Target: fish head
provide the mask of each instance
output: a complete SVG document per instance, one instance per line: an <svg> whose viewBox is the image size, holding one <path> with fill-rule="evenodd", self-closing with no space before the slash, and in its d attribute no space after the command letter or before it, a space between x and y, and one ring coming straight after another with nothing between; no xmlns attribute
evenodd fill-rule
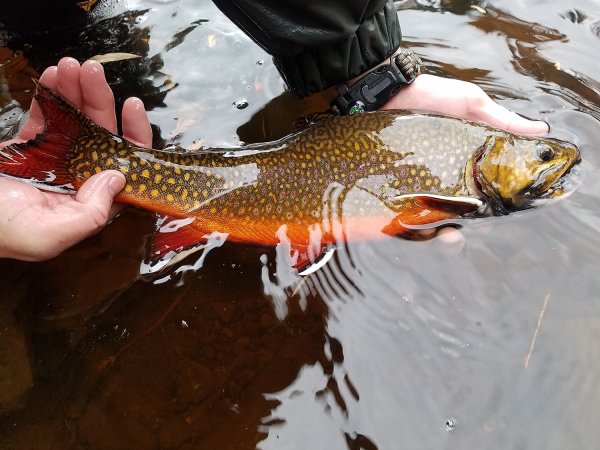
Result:
<svg viewBox="0 0 600 450"><path fill-rule="evenodd" d="M473 166L473 176L477 189L487 197L496 213L505 214L511 211L530 208L550 199L558 198L573 192L578 185L572 169L581 161L580 152L573 144L555 139L529 138L506 135L495 135L488 138L475 159Z"/></svg>

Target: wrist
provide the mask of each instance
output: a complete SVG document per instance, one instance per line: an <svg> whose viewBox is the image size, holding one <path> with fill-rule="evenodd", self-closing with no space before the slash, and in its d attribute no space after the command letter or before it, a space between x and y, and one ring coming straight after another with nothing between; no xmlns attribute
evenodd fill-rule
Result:
<svg viewBox="0 0 600 450"><path fill-rule="evenodd" d="M351 114L357 112L378 110L397 94L399 90L412 83L421 71L422 61L412 50L400 48L385 60L362 74L334 87L327 90L325 96L330 100L333 111L340 114Z"/></svg>

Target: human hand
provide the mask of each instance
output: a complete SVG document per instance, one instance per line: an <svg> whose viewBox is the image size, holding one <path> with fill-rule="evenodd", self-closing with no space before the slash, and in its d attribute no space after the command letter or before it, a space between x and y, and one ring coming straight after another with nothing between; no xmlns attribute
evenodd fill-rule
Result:
<svg viewBox="0 0 600 450"><path fill-rule="evenodd" d="M391 99L381 109L408 109L428 111L484 123L516 134L546 134L549 130L548 125L542 121L533 121L525 118L505 108L494 101L478 86L469 82L425 74L421 74L409 85L403 88Z"/></svg>
<svg viewBox="0 0 600 450"><path fill-rule="evenodd" d="M113 202L113 197L122 190L125 184L125 177L119 171L105 171L93 176L82 185L75 196L42 191L32 185L15 179L0 177L0 256L31 261L38 261L52 258L71 246L98 231L113 217L117 210ZM113 94L106 81L101 63L87 60L82 66L74 58L62 58L57 65L47 68L40 78L40 82L63 95L95 122L113 132L117 132L117 127ZM152 133L143 103L138 98L128 98L123 106L122 125L124 137L142 146L151 147ZM40 109L34 99L32 103L29 117L19 133L18 138L1 144L0 147L32 138L44 131L44 120Z"/></svg>

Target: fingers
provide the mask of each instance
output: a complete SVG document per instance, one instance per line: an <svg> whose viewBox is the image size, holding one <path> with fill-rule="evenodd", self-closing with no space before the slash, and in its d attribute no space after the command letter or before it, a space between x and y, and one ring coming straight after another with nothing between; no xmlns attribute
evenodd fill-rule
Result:
<svg viewBox="0 0 600 450"><path fill-rule="evenodd" d="M124 137L129 140L139 145L146 147L151 147L152 143L152 131L143 102L139 98L131 97L126 100L123 106L122 117L122 124Z"/></svg>
<svg viewBox="0 0 600 450"><path fill-rule="evenodd" d="M113 170L108 170L95 175L90 178L81 186L76 195L75 199L80 203L91 213L100 212L104 217L97 221L96 226L98 227L103 226L108 218L108 214L113 203L113 199L124 187L126 182L124 176L120 172Z"/></svg>
<svg viewBox="0 0 600 450"><path fill-rule="evenodd" d="M495 127L517 134L528 134L535 135L544 134L549 131L549 127L547 123L542 121L535 121L527 119L501 106L490 99L490 101L479 111L478 120L485 122Z"/></svg>
<svg viewBox="0 0 600 450"><path fill-rule="evenodd" d="M40 82L64 96L87 115L95 122L113 132L117 132L114 95L106 80L102 65L96 61L85 61L82 66L73 58L65 57L60 60L57 66L53 66L46 69L40 78ZM142 101L136 98L131 98L126 101L123 107L123 128L125 137L143 146L151 147L152 137L152 132ZM20 139L31 139L37 134L43 132L45 127L43 115L35 99L31 104L30 115L19 134Z"/></svg>
<svg viewBox="0 0 600 450"><path fill-rule="evenodd" d="M57 91L78 108L82 110L83 100L80 83L80 73L81 69L78 61L73 58L67 57L63 57L59 62L57 66Z"/></svg>
<svg viewBox="0 0 600 450"><path fill-rule="evenodd" d="M19 138L26 140L34 138L36 134L43 132L45 128L45 122L40 108L35 98L32 102L28 118L19 132ZM57 83L57 66L51 66L45 69L40 78L39 81L52 89L56 89Z"/></svg>
<svg viewBox="0 0 600 450"><path fill-rule="evenodd" d="M52 66L46 69L40 78L40 82L52 89L58 92L70 101L76 106L81 109L83 99L80 84L80 67L78 62L74 58L66 57L60 60L57 66ZM43 115L36 101L34 99L31 105L29 118L22 128L19 137L23 139L31 139L37 134L43 132L45 128L45 123Z"/></svg>
<svg viewBox="0 0 600 450"><path fill-rule="evenodd" d="M466 241L465 237L461 231L455 228L451 227L443 227L437 232L437 236L438 240L443 246L444 250L453 254L457 254L461 252L465 245Z"/></svg>
<svg viewBox="0 0 600 450"><path fill-rule="evenodd" d="M80 72L80 85L83 101L83 112L98 124L113 132L117 132L117 126L115 112L115 102L113 93L106 80L103 67L100 63L96 61L88 60L82 64Z"/></svg>
<svg viewBox="0 0 600 450"><path fill-rule="evenodd" d="M102 172L93 176L82 185L75 196L75 200L77 204L73 206L71 215L69 219L72 223L69 229L69 238L72 242L71 245L99 231L118 210L118 208L113 208L113 202L114 198L124 187L126 182L124 176L118 171L111 170Z"/></svg>

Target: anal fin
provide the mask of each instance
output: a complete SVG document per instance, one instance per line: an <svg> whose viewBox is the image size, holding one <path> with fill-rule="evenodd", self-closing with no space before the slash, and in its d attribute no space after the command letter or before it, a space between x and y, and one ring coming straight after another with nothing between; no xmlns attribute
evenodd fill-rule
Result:
<svg viewBox="0 0 600 450"><path fill-rule="evenodd" d="M174 256L193 247L198 246L206 241L205 233L196 229L189 225L195 220L192 218L185 218L181 219L168 216L162 216L158 215L156 229L152 239L151 251L148 259L151 265L155 264L167 258L171 252Z"/></svg>

